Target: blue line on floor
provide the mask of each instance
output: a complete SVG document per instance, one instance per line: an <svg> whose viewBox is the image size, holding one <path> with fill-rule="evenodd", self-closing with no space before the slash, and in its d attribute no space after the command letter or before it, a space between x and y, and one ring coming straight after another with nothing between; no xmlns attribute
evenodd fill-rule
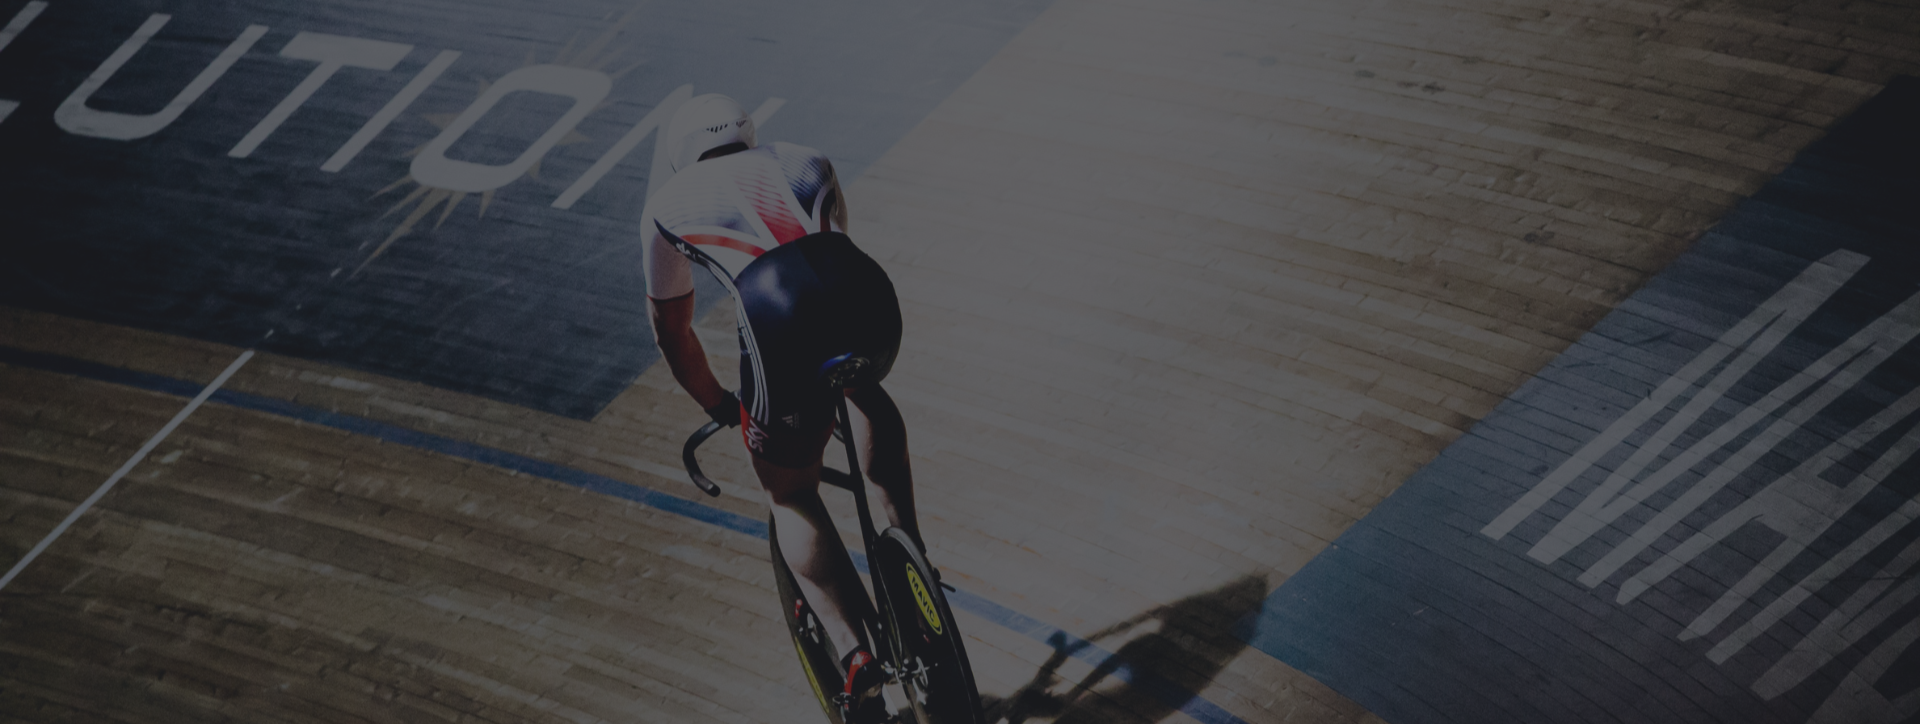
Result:
<svg viewBox="0 0 1920 724"><path fill-rule="evenodd" d="M351 415L318 409L268 397L223 389L215 392L209 402L280 416L539 477L632 502L766 540L769 536L766 522L621 481L516 454ZM194 397L203 386L195 383L67 357L0 346L0 364L46 371L182 397ZM1071 652L1072 656L1099 667L1114 654L1066 631L966 591L951 590L949 604L1009 630ZM1248 724L1243 720L1177 684L1122 662L1112 675L1205 724ZM857 567L869 568L864 556L853 551Z"/></svg>

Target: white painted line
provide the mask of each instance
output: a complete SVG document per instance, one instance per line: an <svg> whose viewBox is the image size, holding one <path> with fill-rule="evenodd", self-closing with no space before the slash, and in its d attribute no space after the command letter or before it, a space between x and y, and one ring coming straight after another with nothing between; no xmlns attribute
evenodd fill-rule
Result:
<svg viewBox="0 0 1920 724"><path fill-rule="evenodd" d="M776 112L787 102L780 98L770 98L765 101L750 114L757 131L765 126L772 116Z"/></svg>
<svg viewBox="0 0 1920 724"><path fill-rule="evenodd" d="M0 580L1 590L47 548L167 437L255 354L251 349L242 354L211 382L95 491L23 557Z"/></svg>
<svg viewBox="0 0 1920 724"><path fill-rule="evenodd" d="M4 28L0 28L0 49L4 49L16 37L47 7L47 2L36 0L26 4Z"/></svg>
<svg viewBox="0 0 1920 724"><path fill-rule="evenodd" d="M647 135L658 132L653 165L649 175L649 196L657 185L656 180L663 181L670 174L665 157L665 126L680 104L691 97L692 84L684 84L671 92L637 123L578 179L551 204L553 208L568 209L635 149Z"/></svg>
<svg viewBox="0 0 1920 724"><path fill-rule="evenodd" d="M331 157L321 166L321 170L330 173L340 171L440 77L460 56L460 52L448 50L441 52L431 61L386 105L379 111Z"/></svg>
<svg viewBox="0 0 1920 724"><path fill-rule="evenodd" d="M339 71L349 67L389 72L412 51L412 45L302 31L285 45L279 53L282 57L318 62L317 66L228 153L229 157L246 158L258 148Z"/></svg>
<svg viewBox="0 0 1920 724"><path fill-rule="evenodd" d="M26 4L4 28L0 28L0 51L8 46L47 6L46 2L36 0ZM4 121L19 106L19 102L10 100L0 100L0 123Z"/></svg>

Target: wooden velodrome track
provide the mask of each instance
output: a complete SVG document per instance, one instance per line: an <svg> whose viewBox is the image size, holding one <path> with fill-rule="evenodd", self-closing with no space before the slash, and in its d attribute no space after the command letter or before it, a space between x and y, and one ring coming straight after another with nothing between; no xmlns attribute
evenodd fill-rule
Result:
<svg viewBox="0 0 1920 724"><path fill-rule="evenodd" d="M1022 690L1027 721L1378 722L1369 712L1235 638L1233 623L1817 137L1896 74L1920 73L1920 7L1907 3L1380 0L1359 3L1231 0L1058 0L849 188L853 236L893 274L908 315L904 355L886 384L905 408L932 557L956 587L1024 618L961 613L983 693L998 701ZM28 722L819 722L779 619L763 540L690 516L432 449L216 401L200 409L0 595L0 720ZM697 495L678 474L678 445L702 415L656 367L591 423L265 353L234 376L225 389L489 448L683 498ZM183 406L182 396L16 364L0 370L0 559L17 560ZM0 309L0 339L18 348L204 385L242 350L20 310ZM710 505L750 520L764 515L740 450L713 448L705 457L729 493ZM1054 627L1120 654L1131 672L1073 690L1094 668L1044 642ZM732 350L731 314L721 308L701 322L709 351ZM1198 698L1173 701L1140 681L1168 682Z"/></svg>

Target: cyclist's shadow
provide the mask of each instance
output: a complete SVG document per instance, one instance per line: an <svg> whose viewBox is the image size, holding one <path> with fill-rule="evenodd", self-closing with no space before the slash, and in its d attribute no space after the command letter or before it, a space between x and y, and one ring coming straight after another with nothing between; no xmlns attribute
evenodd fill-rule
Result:
<svg viewBox="0 0 1920 724"><path fill-rule="evenodd" d="M1073 642L1058 633L1049 642L1056 650L1029 683L1004 698L982 695L987 721L1021 724L1033 718L1050 719L1056 724L1087 724L1126 721L1158 722L1184 707L1247 646L1234 632L1235 624L1259 609L1268 590L1265 576L1252 574L1210 591L1161 606ZM1160 629L1130 639L1071 688L1055 691L1062 682L1056 672L1065 661L1102 640L1157 622Z"/></svg>

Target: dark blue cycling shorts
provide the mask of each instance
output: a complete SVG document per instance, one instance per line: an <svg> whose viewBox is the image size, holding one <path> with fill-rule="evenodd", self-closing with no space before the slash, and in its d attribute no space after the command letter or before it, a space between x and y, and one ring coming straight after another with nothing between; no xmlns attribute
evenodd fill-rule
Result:
<svg viewBox="0 0 1920 724"><path fill-rule="evenodd" d="M882 268L841 233L823 232L802 237L761 254L732 280L740 306L740 392L743 437L749 449L767 461L786 467L805 467L819 461L845 389L878 383L889 371L898 351L903 323L892 283Z"/></svg>

